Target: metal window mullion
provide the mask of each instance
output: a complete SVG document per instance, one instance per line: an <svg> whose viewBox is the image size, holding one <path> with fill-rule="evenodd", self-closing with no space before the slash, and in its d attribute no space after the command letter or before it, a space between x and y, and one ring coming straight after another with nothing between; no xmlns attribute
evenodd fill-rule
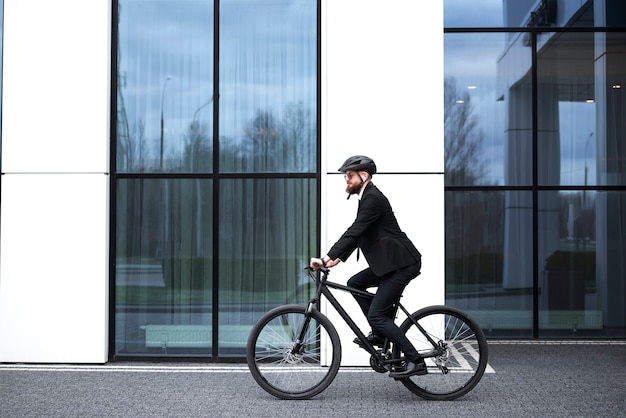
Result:
<svg viewBox="0 0 626 418"><path fill-rule="evenodd" d="M533 321L532 332L533 338L539 338L539 285L538 262L538 256L539 240L538 235L539 231L538 208L538 150L538 94L537 45L537 31L531 31L531 44L532 48L531 57L531 84L532 110L531 114L532 122L532 202L533 200L532 221L533 247L532 252L533 274L533 300L532 313Z"/></svg>

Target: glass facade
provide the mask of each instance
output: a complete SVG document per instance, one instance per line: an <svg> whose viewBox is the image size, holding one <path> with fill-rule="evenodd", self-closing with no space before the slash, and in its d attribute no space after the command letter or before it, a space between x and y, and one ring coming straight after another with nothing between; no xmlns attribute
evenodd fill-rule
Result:
<svg viewBox="0 0 626 418"><path fill-rule="evenodd" d="M626 135L622 125L625 118L624 78L626 63L623 47L626 43L626 5L614 0L573 2L552 0L530 1L488 1L479 13L475 3L445 0L445 83L446 303L471 312L490 337L583 338L626 337L626 223Z"/></svg>
<svg viewBox="0 0 626 418"><path fill-rule="evenodd" d="M113 357L181 357L244 358L248 331L258 317L276 304L307 301L313 287L302 270L318 247L319 131L319 2L315 0L119 0L116 5L116 116L112 176L115 337ZM445 118L446 303L470 312L491 338L626 337L626 225L626 138L623 130L626 12L619 0L575 2L552 0L488 0L479 4L460 0L444 0Z"/></svg>
<svg viewBox="0 0 626 418"><path fill-rule="evenodd" d="M311 284L303 279L303 268L317 248L318 190L318 96L318 4L316 0L282 0L262 1L240 0L119 0L117 6L117 108L114 183L115 330L114 357L193 356L219 358L243 358L249 329L260 315L280 303L308 300Z"/></svg>

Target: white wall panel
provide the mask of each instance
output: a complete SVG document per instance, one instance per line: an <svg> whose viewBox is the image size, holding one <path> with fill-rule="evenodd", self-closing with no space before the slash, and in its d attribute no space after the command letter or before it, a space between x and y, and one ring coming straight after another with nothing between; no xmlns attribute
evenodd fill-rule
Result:
<svg viewBox="0 0 626 418"><path fill-rule="evenodd" d="M429 2L410 0L397 0L385 2L370 0L327 1L323 2L322 55L322 116L324 144L329 157L329 170L333 172L338 161L356 153L375 156L377 163L389 170L408 172L443 172L443 2Z"/></svg>
<svg viewBox="0 0 626 418"><path fill-rule="evenodd" d="M108 187L110 43L110 0L4 0L2 142L2 194L0 214L0 362L50 362L97 363L107 361L108 317Z"/></svg>
<svg viewBox="0 0 626 418"><path fill-rule="evenodd" d="M427 305L444 303L444 199L443 164L443 3L402 0L381 3L373 0L324 0L322 7L322 171L327 174L322 177L322 253L326 252L355 219L357 208L357 198L346 200L344 177L334 173L347 157L356 154L368 155L375 160L380 173L374 177L374 182L390 200L401 227L409 236L423 255L422 274L407 287L403 302L412 312ZM369 365L369 355L352 343L353 333L341 320L333 309L326 305L326 312L337 327L342 340L342 365ZM354 256L331 270L331 280L343 283L353 274L368 266L363 258L357 263ZM367 333L369 326L352 296L334 292L350 314Z"/></svg>
<svg viewBox="0 0 626 418"><path fill-rule="evenodd" d="M100 363L107 361L108 305L108 230L107 195L108 177L102 174L11 174L2 176L2 195L0 287L0 362L51 362Z"/></svg>
<svg viewBox="0 0 626 418"><path fill-rule="evenodd" d="M110 0L63 0L59 1L39 0L4 0L4 9L2 150L3 172L108 172L110 41Z"/></svg>

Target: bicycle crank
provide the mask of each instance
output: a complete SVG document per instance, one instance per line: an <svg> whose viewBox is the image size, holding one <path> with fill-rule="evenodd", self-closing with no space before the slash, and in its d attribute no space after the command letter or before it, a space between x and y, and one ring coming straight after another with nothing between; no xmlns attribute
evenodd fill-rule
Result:
<svg viewBox="0 0 626 418"><path fill-rule="evenodd" d="M373 370L379 373L387 373L389 370L388 366L385 366L381 361L380 357L374 356L372 355L370 358L370 365Z"/></svg>

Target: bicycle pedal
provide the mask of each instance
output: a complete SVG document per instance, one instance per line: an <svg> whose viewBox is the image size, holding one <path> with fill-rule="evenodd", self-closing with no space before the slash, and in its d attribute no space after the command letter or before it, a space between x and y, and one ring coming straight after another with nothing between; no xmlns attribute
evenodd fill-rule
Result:
<svg viewBox="0 0 626 418"><path fill-rule="evenodd" d="M396 366L393 366L389 367L389 372L392 373L396 372L397 371L401 371L405 368L404 367ZM393 377L393 380L398 381L403 380L403 379L395 377Z"/></svg>

